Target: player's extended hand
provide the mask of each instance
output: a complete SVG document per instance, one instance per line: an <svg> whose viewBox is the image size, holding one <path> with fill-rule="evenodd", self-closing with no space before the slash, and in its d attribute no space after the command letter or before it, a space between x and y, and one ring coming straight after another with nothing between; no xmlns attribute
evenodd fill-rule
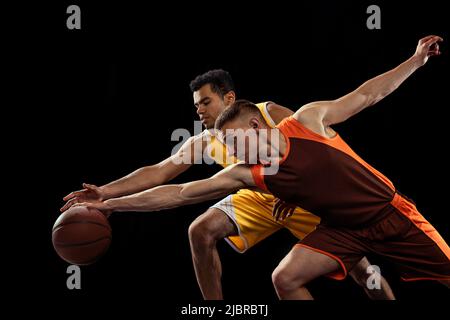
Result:
<svg viewBox="0 0 450 320"><path fill-rule="evenodd" d="M280 221L284 220L289 217L293 214L296 208L296 205L290 204L282 200L277 198L274 205L272 210L272 214L276 221Z"/></svg>
<svg viewBox="0 0 450 320"><path fill-rule="evenodd" d="M83 187L84 189L72 192L63 198L64 201L67 201L64 206L60 209L61 213L65 211L75 204L82 202L89 202L93 201L98 202L105 200L105 195L101 188L94 185L83 183Z"/></svg>
<svg viewBox="0 0 450 320"><path fill-rule="evenodd" d="M439 45L438 42L442 42L443 38L440 37L435 35L430 35L419 40L414 56L417 58L420 65L424 65L428 60L429 57L434 56L440 55L441 53L439 49Z"/></svg>
<svg viewBox="0 0 450 320"><path fill-rule="evenodd" d="M89 208L93 208L97 209L103 213L108 219L111 214L112 214L113 210L107 202L97 201L94 201L90 202L82 202L73 204L73 207L77 207L80 206Z"/></svg>

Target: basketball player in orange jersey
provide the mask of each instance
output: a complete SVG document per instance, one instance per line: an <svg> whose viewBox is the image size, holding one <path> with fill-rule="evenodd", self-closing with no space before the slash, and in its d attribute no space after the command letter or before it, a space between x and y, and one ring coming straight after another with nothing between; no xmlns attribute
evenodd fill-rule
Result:
<svg viewBox="0 0 450 320"><path fill-rule="evenodd" d="M294 214L287 221L277 221L271 216L275 199L271 194L244 189L221 200L196 219L189 228L189 236L194 266L198 282L205 299L222 299L221 278L221 264L216 245L217 240L224 239L238 252L243 252L281 228L288 228L298 239L302 239L316 227L320 220L318 217L299 207L294 209ZM90 201L104 201L109 199L132 194L166 183L189 168L194 162L194 157L201 157L206 149L209 156L224 167L236 162L235 158L227 155L225 146L215 137L212 130L218 115L235 101L235 92L233 82L229 74L222 70L213 70L199 76L190 83L197 112L206 130L199 135L190 138L176 154L155 165L142 168L121 179L100 187L84 184L84 190L74 192L63 198L68 201L62 209L64 211L74 203ZM357 283L361 285L372 299L394 299L393 293L383 277L381 290L368 290L366 286L368 276L367 269L369 262L364 257L351 274ZM294 114L291 110L270 102L257 104L258 112L266 126L273 127L283 119ZM200 142L201 148L193 147ZM188 161L181 161L188 155Z"/></svg>

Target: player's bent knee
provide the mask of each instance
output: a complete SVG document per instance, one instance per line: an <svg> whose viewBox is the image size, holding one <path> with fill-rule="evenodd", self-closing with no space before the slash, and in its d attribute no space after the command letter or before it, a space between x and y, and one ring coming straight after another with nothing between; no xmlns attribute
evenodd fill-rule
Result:
<svg viewBox="0 0 450 320"><path fill-rule="evenodd" d="M214 242L215 240L210 229L205 221L200 221L196 220L190 224L188 231L189 239L191 243L191 244L195 244L197 246L207 246Z"/></svg>
<svg viewBox="0 0 450 320"><path fill-rule="evenodd" d="M213 244L217 241L222 239L229 234L228 229L230 229L228 218L225 214L212 211L208 210L191 223L188 231L190 242L198 246L209 246Z"/></svg>
<svg viewBox="0 0 450 320"><path fill-rule="evenodd" d="M273 271L272 276L272 281L274 286L278 293L279 292L288 292L297 289L306 284L300 279L302 278L295 275L295 276L290 273L283 268L278 267Z"/></svg>

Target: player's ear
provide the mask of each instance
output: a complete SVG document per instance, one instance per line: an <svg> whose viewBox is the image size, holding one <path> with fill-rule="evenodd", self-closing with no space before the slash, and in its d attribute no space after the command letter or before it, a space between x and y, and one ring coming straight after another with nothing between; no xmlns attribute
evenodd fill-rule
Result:
<svg viewBox="0 0 450 320"><path fill-rule="evenodd" d="M260 128L260 123L259 119L258 119L255 117L251 117L249 120L249 125L251 128L256 130Z"/></svg>
<svg viewBox="0 0 450 320"><path fill-rule="evenodd" d="M234 91L230 91L224 95L224 101L225 105L230 106L234 103L236 99L236 95Z"/></svg>

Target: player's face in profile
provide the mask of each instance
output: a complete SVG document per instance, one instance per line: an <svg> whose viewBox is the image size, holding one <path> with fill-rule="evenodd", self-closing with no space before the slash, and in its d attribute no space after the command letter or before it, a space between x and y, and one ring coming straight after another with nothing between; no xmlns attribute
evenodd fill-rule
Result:
<svg viewBox="0 0 450 320"><path fill-rule="evenodd" d="M194 104L197 110L197 114L198 114L203 125L208 129L213 128L216 120L220 113L224 110L226 106L222 97L218 94L212 91L210 84L206 84L193 94Z"/></svg>
<svg viewBox="0 0 450 320"><path fill-rule="evenodd" d="M226 124L219 133L219 139L227 146L227 152L237 158L238 160L243 161L248 164L255 164L259 162L259 149L261 146L259 139L258 130L239 120L234 120Z"/></svg>

